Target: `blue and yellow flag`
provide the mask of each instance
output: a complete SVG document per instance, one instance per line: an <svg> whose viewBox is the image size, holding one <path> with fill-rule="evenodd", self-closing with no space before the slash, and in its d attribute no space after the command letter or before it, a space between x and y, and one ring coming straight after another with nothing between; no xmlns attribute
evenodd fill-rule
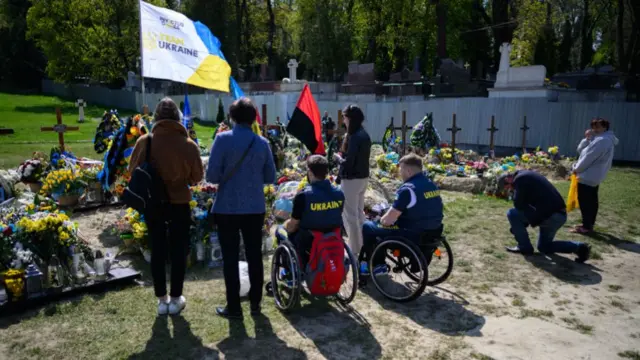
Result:
<svg viewBox="0 0 640 360"><path fill-rule="evenodd" d="M220 42L205 25L199 22L194 22L182 14L168 9L154 6L140 0L143 76L147 77L170 80L214 90L229 92L229 87L231 68L227 62L220 48Z"/></svg>

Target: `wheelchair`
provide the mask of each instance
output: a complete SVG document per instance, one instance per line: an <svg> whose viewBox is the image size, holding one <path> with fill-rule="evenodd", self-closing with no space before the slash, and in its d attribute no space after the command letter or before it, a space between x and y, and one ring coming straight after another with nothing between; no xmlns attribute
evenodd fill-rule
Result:
<svg viewBox="0 0 640 360"><path fill-rule="evenodd" d="M450 275L453 268L453 254L449 244L444 236L434 237L423 235L418 244L403 237L394 235L378 239L377 243L369 257L369 264L370 278L377 290L388 299L398 302L409 302L419 297L427 286L433 286L443 283ZM362 278L360 285L366 285L368 279Z"/></svg>
<svg viewBox="0 0 640 360"><path fill-rule="evenodd" d="M301 263L295 245L288 240L281 242L276 249L272 257L271 276L271 282L266 285L266 292L273 295L276 307L281 311L287 312L293 309L299 305L303 291L309 295L314 296L309 290L303 281L304 275ZM336 301L343 305L351 303L354 299L356 295L358 287L358 263L350 248L345 242L344 247L344 256L345 276L339 292L334 295Z"/></svg>

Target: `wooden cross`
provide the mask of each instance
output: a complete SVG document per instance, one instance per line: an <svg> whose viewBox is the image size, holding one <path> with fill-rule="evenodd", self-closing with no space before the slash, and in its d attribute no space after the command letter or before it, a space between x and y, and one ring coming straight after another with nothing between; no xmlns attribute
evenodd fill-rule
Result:
<svg viewBox="0 0 640 360"><path fill-rule="evenodd" d="M79 116L78 121L79 123L83 123L85 121L84 112L84 108L86 105L86 104L83 99L78 99L75 104L75 106L79 108Z"/></svg>
<svg viewBox="0 0 640 360"><path fill-rule="evenodd" d="M401 132L401 139L402 141L401 154L399 155L404 156L406 153L407 148L406 141L408 128L406 124L406 111L402 111L402 119L401 126L399 127L395 127L392 129L396 130L400 130ZM393 117L392 119L392 124L393 122Z"/></svg>
<svg viewBox="0 0 640 360"><path fill-rule="evenodd" d="M526 132L531 128L527 126L527 119L526 114L523 119L523 125L520 129L522 130L522 145L523 153L525 153L527 152L526 147Z"/></svg>
<svg viewBox="0 0 640 360"><path fill-rule="evenodd" d="M456 142L456 134L457 132L462 130L462 128L458 128L456 124L456 115L454 112L452 121L452 126L451 128L447 128L447 131L450 131L452 134L452 139L451 146L454 154L455 154Z"/></svg>
<svg viewBox="0 0 640 360"><path fill-rule="evenodd" d="M267 110L267 104L262 104L262 112L261 116L262 128L261 130L265 137L266 137L266 133L268 129L267 123L268 125Z"/></svg>
<svg viewBox="0 0 640 360"><path fill-rule="evenodd" d="M491 116L491 127L486 130L490 132L490 150L489 148L490 157L493 158L495 157L495 153L494 148L495 147L494 140L494 133L498 131L499 129L495 127L495 116Z"/></svg>
<svg viewBox="0 0 640 360"><path fill-rule="evenodd" d="M62 123L62 116L60 108L56 108L56 114L57 124L52 127L41 127L41 132L54 132L58 133L59 144L61 152L65 152L64 141L64 133L68 131L78 131L80 127L74 126L68 126Z"/></svg>

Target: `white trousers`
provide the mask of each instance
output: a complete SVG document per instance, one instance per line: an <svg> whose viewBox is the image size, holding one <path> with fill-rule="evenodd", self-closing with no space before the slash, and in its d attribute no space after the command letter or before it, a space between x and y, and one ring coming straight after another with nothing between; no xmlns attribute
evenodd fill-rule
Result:
<svg viewBox="0 0 640 360"><path fill-rule="evenodd" d="M341 183L341 188L345 196L345 200L344 209L342 215L343 221L348 237L348 244L352 251L357 257L363 245L362 228L365 221L364 208L365 193L368 183L368 178L363 179L343 179Z"/></svg>

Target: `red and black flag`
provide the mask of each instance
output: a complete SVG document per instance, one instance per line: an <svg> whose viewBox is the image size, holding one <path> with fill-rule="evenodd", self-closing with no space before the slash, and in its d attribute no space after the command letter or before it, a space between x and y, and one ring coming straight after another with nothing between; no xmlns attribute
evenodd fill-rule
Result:
<svg viewBox="0 0 640 360"><path fill-rule="evenodd" d="M322 138L322 131L320 115L318 108L309 88L308 84L305 84L294 111L287 125L286 131L297 139L307 147L312 154L325 155L325 150Z"/></svg>

